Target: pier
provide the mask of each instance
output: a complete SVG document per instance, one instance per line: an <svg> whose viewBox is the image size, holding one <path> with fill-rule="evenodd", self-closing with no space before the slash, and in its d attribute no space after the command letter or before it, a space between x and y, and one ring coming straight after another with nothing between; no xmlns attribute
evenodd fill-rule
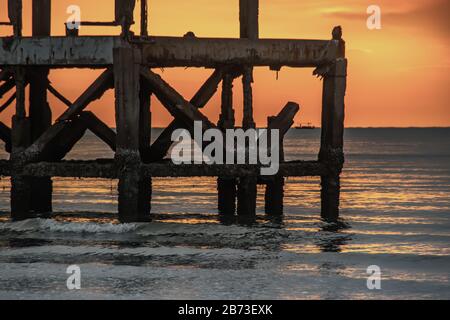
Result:
<svg viewBox="0 0 450 320"><path fill-rule="evenodd" d="M151 221L152 177L217 177L218 211L223 215L255 216L256 210L257 184L266 185L265 206L268 215L283 215L283 191L286 177L321 176L321 214L325 220L334 221L339 217L340 177L344 163L343 142L347 63L341 27L334 27L328 40L265 39L259 37L259 0L239 0L240 38L201 38L189 31L184 37L154 36L148 33L147 0L115 0L115 20L111 22L80 21L81 25L108 25L121 27L121 36L82 36L75 30L67 30L66 36L51 36L51 0L32 0L32 37L22 36L22 0L8 0L8 20L0 24L11 25L12 35L0 38L0 97L8 97L0 107L0 113L16 105L11 128L0 122L0 139L4 141L10 160L0 161L0 176L11 177L11 219L20 220L52 212L52 177L72 177L118 179L118 217L121 222ZM321 145L317 161L284 161L282 149L280 169L276 176L260 176L260 165L176 165L164 159L172 144L171 137L174 130L182 128L193 131L195 121L202 121L203 131L214 127L223 130L239 127L245 129L256 128L253 116L259 106L253 104L253 67L268 67L272 70L279 70L283 67L311 68L313 75L323 79ZM67 100L48 80L50 70L60 68L102 69L103 73L74 101ZM185 99L152 68L193 67L211 69L211 75L190 100ZM87 131L91 131L115 152L115 158L93 161L65 161L65 156ZM116 131L110 128L93 113L85 110L93 101L101 99L109 88L115 91L115 105ZM173 117L173 121L151 145L151 95L158 99ZM278 115L268 118L267 129L279 129L282 136L294 125L294 118L301 108L297 102L287 102ZM214 124L201 111L219 89L222 85L220 121ZM237 124L234 117L233 86L234 81L243 81L243 123ZM48 98L51 93L67 106L67 110L53 122ZM134 21L133 12L138 3L140 7L140 34L134 34L129 30ZM25 93L28 86L29 92L28 102Z"/></svg>

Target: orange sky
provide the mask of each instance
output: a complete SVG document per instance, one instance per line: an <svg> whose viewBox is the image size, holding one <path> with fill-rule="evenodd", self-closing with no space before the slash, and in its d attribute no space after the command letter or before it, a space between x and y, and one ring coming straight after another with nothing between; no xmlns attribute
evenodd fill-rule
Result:
<svg viewBox="0 0 450 320"><path fill-rule="evenodd" d="M346 42L349 67L346 126L450 126L450 72L449 44L450 28L448 17L450 1L446 0L341 0L260 0L260 38L306 38L329 39L333 26L342 25ZM197 36L239 37L238 0L215 1L207 0L150 0L149 32L154 35L171 35L180 36L192 30ZM321 80L312 77L312 69L297 69L283 68L276 80L276 73L264 68L256 68L255 73L254 95L255 109L255 119L259 125L266 125L267 116L276 114L288 100L296 101L303 107L297 118L297 122L311 122L320 126ZM67 5L76 4L82 8L82 20L102 20L109 21L113 19L113 0L58 0L53 2L52 35L63 35ZM51 72L51 80L56 88L73 101L97 75L98 71L78 70L59 70ZM212 70L178 68L157 71L189 100ZM114 107L113 92L109 91L102 100L96 102L89 108L110 125L114 126ZM366 28L367 6L375 3L382 8L382 30L371 31ZM153 110L153 126L164 126L172 119L155 99ZM203 111L211 119L218 120L220 92ZM235 81L235 105L238 123L242 118L242 100L240 80ZM24 0L24 35L30 35L31 18L30 11L31 0ZM80 34L117 34L119 29L83 27ZM50 96L55 118L66 108ZM6 21L6 0L0 0L0 21ZM14 108L12 106L0 116L0 120L10 123L9 119ZM0 36L10 35L11 30L7 27L0 27Z"/></svg>

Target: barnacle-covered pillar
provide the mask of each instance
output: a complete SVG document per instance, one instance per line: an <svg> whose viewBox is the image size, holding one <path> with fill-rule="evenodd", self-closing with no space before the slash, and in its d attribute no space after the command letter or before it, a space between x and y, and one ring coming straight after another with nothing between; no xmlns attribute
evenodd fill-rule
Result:
<svg viewBox="0 0 450 320"><path fill-rule="evenodd" d="M29 95L29 112L31 136L31 143L38 139L52 124L52 115L47 96L49 69L48 67L34 66L28 68L29 72L27 74L29 81L30 88ZM31 179L31 202L32 210L38 213L48 213L52 212L52 195L53 187L51 177L35 177ZM32 7L32 36L37 37L51 36L51 0L33 0Z"/></svg>
<svg viewBox="0 0 450 320"><path fill-rule="evenodd" d="M118 202L119 220L122 222L131 222L148 221L150 212L150 196L151 188L150 179L142 177L140 173L141 167L141 162L140 149L143 143L148 137L142 137L141 132L147 131L143 126L144 124L149 125L147 121L141 121L141 115L147 113L142 111L140 84L140 52L137 50L124 44L123 46L114 49L114 78L115 88L116 110L117 142L115 159L119 174L119 182L118 187L119 197Z"/></svg>
<svg viewBox="0 0 450 320"><path fill-rule="evenodd" d="M259 23L258 19L259 13L259 0L240 0L240 37L254 40L259 38ZM251 216L256 214L257 181L257 177L241 177L239 180L237 195L237 211L238 215ZM253 129L256 127L253 116L253 94L252 90L253 76L253 67L248 66L244 66L242 79L243 85L244 110L243 111L243 126L244 130L249 129Z"/></svg>
<svg viewBox="0 0 450 320"><path fill-rule="evenodd" d="M339 216L340 190L340 176L344 162L344 154L343 150L344 132L345 101L347 69L347 60L343 57L345 53L345 42L341 39L342 31L340 27L336 27L333 31L333 41L338 42L342 57L337 59L326 68L323 77L322 133L319 160L326 165L329 170L327 175L321 177L321 212L322 218L328 221L335 221Z"/></svg>
<svg viewBox="0 0 450 320"><path fill-rule="evenodd" d="M229 73L225 73L223 78L222 87L221 108L221 112L218 127L225 133L227 129L233 129L235 125L235 116L233 106L233 84L234 76ZM218 207L219 213L228 216L234 215L236 212L236 178L232 177L219 177L217 181L218 195Z"/></svg>

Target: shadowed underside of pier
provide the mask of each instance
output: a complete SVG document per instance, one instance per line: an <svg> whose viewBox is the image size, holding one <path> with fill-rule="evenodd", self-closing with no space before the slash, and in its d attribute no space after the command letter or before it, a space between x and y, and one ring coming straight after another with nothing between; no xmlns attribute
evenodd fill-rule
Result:
<svg viewBox="0 0 450 320"><path fill-rule="evenodd" d="M0 161L0 175L11 176L11 214L13 219L25 219L41 213L52 212L52 177L77 177L119 179L119 219L124 222L149 220L151 209L152 177L181 177L200 176L217 177L218 205L220 214L254 216L256 211L256 188L258 184L265 184L266 213L273 215L282 215L285 176L321 176L322 217L328 220L336 220L339 214L340 175L344 161L343 151L344 107L347 61L345 57L345 44L340 27L334 29L330 40L259 39L259 0L240 0L240 39L199 38L190 32L183 37L155 37L147 34L147 1L141 1L141 33L138 37L130 32L136 2L132 0L115 0L115 22L80 22L84 25L119 25L123 28L121 36L80 36L77 30L67 29L67 36L55 37L50 35L51 13L51 0L32 0L33 24L31 37L22 37L22 10L21 1L8 0L8 21L1 24L11 24L14 35L0 38L0 98L8 96L0 107L0 113L15 105L11 128L0 122L0 136L11 155L9 161ZM272 71L286 67L313 68L313 74L323 78L323 89L321 149L317 161L301 161L285 162L282 147L280 151L280 170L276 176L260 176L261 165L176 165L164 159L172 145L171 136L176 129L184 128L192 132L195 121L202 121L202 130L214 128L224 131L238 126L247 129L255 128L252 86L254 67L269 67ZM74 101L67 100L48 80L49 70L57 68L94 68L103 70L100 76ZM191 99L187 100L157 74L151 68L198 67L211 69L211 75ZM63 161L64 157L83 136L89 129L115 152L115 158L93 161ZM115 89L116 132L112 130L93 113L85 110L92 101L99 100L108 89ZM173 116L173 121L151 145L151 112L150 99L153 94ZM300 109L299 103L288 102L278 115L268 118L267 129L280 131L280 144ZM201 112L221 85L221 112L219 122L214 124ZM236 125L234 116L233 83L240 78L243 86L243 124ZM52 121L52 111L48 101L48 94L53 95L66 105L67 109L56 121ZM29 87L29 99L28 104L24 92Z"/></svg>

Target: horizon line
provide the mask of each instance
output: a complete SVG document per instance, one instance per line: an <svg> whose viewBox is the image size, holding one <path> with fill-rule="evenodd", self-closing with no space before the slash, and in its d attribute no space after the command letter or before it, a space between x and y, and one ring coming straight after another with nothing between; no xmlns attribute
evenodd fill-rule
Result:
<svg viewBox="0 0 450 320"><path fill-rule="evenodd" d="M345 127L345 129L450 129L450 126L409 126L405 127L387 126L354 126L350 127ZM151 127L151 129L165 129L168 127L163 127L158 126L154 127ZM257 127L257 129L267 129L267 127ZM305 130L292 127L290 130L294 129L295 130ZM321 129L321 127L316 127L313 129L308 129L310 130ZM110 127L110 129L116 129L116 127ZM236 129L237 129L242 127L236 127Z"/></svg>

